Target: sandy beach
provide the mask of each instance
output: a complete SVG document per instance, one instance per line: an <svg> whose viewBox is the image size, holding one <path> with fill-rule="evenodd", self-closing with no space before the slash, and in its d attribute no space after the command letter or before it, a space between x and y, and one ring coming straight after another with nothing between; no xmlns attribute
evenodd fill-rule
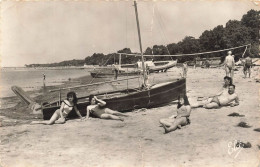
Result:
<svg viewBox="0 0 260 167"><path fill-rule="evenodd" d="M48 166L57 167L70 167L74 166L81 167L124 167L139 167L143 166L148 167L181 167L185 166L214 167L220 166L227 167L258 167L260 164L260 133L256 129L260 128L259 101L259 83L252 79L256 74L256 66L252 71L253 77L243 79L242 67L235 71L234 83L236 86L236 92L239 96L240 100L240 105L233 107L223 107L219 109L213 109L209 110L202 108L193 109L190 116L191 124L173 132L165 134L163 128L159 126L159 119L168 117L176 113L176 104L169 104L163 107L148 109L141 109L126 113L129 115L124 122L109 120L93 119L81 122L77 119L69 120L64 124L55 124L51 126L39 125L29 125L31 121L41 117L40 116L31 114L28 108L16 96L5 100L8 101L17 101L18 105L14 107L4 109L0 111L1 130L0 157L0 166L5 167L44 167ZM197 69L189 68L187 82L187 94L191 103L195 102L198 97L205 97L216 94L221 88L225 74L223 68L212 68L208 69L196 68ZM166 73L152 74L158 80L167 80L180 72L181 68L174 68ZM248 142L251 144L251 148L247 148L235 147L237 141ZM244 128L236 125L241 122L246 122L250 127ZM84 83L84 77L77 82L66 83L71 86L80 83ZM227 116L234 112L239 113L243 117L235 117ZM38 94L44 94L42 90L38 92L29 92L33 95ZM40 101L46 97L36 97ZM55 98L56 93L48 96ZM99 87L105 89L110 86Z"/></svg>

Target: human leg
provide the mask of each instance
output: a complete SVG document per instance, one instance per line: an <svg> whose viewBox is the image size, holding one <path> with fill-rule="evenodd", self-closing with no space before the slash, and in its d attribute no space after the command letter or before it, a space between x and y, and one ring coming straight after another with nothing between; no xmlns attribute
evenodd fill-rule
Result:
<svg viewBox="0 0 260 167"><path fill-rule="evenodd" d="M251 67L248 68L249 77L250 79L251 73Z"/></svg>
<svg viewBox="0 0 260 167"><path fill-rule="evenodd" d="M219 104L215 102L211 102L209 103L204 105L203 107L207 109L219 108Z"/></svg>
<svg viewBox="0 0 260 167"><path fill-rule="evenodd" d="M160 119L159 122L161 124L167 126L165 127L170 127L174 121L176 119L164 118L162 119Z"/></svg>
<svg viewBox="0 0 260 167"><path fill-rule="evenodd" d="M175 119L175 120L172 125L168 128L164 125L162 123L164 130L165 128L165 133L168 133L175 130L180 126L184 126L187 125L187 118L185 117L180 117L182 118Z"/></svg>
<svg viewBox="0 0 260 167"><path fill-rule="evenodd" d="M55 111L50 120L44 121L32 121L31 124L40 124L51 125L55 123L55 121L59 119L60 118L59 109ZM63 124L65 122L64 120Z"/></svg>
<svg viewBox="0 0 260 167"><path fill-rule="evenodd" d="M229 68L227 67L225 67L226 76L229 76Z"/></svg>
<svg viewBox="0 0 260 167"><path fill-rule="evenodd" d="M114 115L119 116L123 116L128 117L128 115L122 113L117 111L112 110L108 108L106 108L105 111L105 113Z"/></svg>
<svg viewBox="0 0 260 167"><path fill-rule="evenodd" d="M99 117L102 119L108 119L117 120L124 121L124 119L118 116L110 114L104 113L106 114L103 114Z"/></svg>
<svg viewBox="0 0 260 167"><path fill-rule="evenodd" d="M230 76L233 80L234 76L234 69L232 68L230 72L230 73L231 76Z"/></svg>
<svg viewBox="0 0 260 167"><path fill-rule="evenodd" d="M211 102L212 100L212 98L208 98L208 99L198 102L191 104L192 109L193 108L197 108L202 107L207 104Z"/></svg>

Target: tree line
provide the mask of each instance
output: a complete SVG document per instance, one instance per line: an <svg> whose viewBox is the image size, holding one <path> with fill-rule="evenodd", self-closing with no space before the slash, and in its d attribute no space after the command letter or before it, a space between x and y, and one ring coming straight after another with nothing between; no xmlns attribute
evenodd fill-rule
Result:
<svg viewBox="0 0 260 167"><path fill-rule="evenodd" d="M171 57L159 56L162 55L189 54L209 51L213 51L225 49L239 46L247 44L252 44L247 50L248 51L244 54L253 57L259 57L259 43L260 11L250 10L244 15L240 21L236 20L230 20L226 23L225 27L221 25L217 26L211 30L207 30L202 33L198 39L191 36L186 36L184 39L177 43L171 43L166 45L154 45L152 48L148 47L143 54L148 55L155 55L151 57L154 61L161 61L175 59L177 58ZM84 60L74 60L63 61L58 63L42 64L36 64L24 65L27 67L43 67L66 66L83 66L84 64L91 65L109 65L119 61L119 57L117 53L121 53L134 54L129 48L125 48L114 53L106 54L100 53L95 53L91 56L87 56ZM123 64L132 64L137 62L140 57L136 56L122 55L121 60ZM200 56L201 58L210 57L221 57L222 61L226 55L226 52L219 52L217 53L205 54ZM245 48L234 49L233 53L236 61L241 57L245 49ZM182 57L178 57L178 62L193 61L196 56L184 56Z"/></svg>

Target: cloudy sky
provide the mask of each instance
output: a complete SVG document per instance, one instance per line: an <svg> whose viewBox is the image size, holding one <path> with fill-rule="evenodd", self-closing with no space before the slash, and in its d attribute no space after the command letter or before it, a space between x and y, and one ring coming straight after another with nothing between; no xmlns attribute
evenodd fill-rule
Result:
<svg viewBox="0 0 260 167"><path fill-rule="evenodd" d="M134 51L139 51L138 40L133 1L120 1L116 2L108 1L26 1L3 1L1 11L1 63L2 67L15 66L24 66L25 64L40 63L51 63L74 59L82 59L95 53L112 53L127 47ZM165 1L155 2L151 1L147 2L144 1L138 2L138 8L143 47L144 49L155 44L167 44L180 41L186 36L191 36L198 38L203 31L212 29L218 25L224 25L229 20L240 20L244 14L251 9L259 10L259 6L248 0L240 1Z"/></svg>

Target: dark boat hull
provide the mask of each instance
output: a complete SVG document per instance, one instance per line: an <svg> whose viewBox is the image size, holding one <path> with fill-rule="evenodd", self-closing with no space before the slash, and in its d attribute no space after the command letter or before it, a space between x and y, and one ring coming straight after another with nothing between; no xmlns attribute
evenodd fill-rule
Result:
<svg viewBox="0 0 260 167"><path fill-rule="evenodd" d="M173 82L169 82L152 86L149 90L140 90L132 89L119 91L109 92L97 94L97 96L103 100L107 103L105 107L122 112L142 108L149 108L163 105L171 102L178 99L179 94L186 94L186 79L180 79ZM56 110L60 107L57 102L44 107L42 111L43 111L43 115L44 119L49 119ZM82 115L86 115L86 107L89 105L88 96L79 98L78 107ZM71 112L69 117L73 117L76 116L75 112Z"/></svg>

